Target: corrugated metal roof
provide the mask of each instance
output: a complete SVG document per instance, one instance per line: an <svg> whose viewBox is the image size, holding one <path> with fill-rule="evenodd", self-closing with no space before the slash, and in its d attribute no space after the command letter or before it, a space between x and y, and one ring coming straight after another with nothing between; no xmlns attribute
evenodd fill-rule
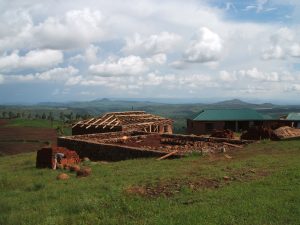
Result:
<svg viewBox="0 0 300 225"><path fill-rule="evenodd" d="M261 114L256 111L252 109L205 109L196 117L192 120L201 121L250 121L265 120L269 120L273 119L270 116Z"/></svg>
<svg viewBox="0 0 300 225"><path fill-rule="evenodd" d="M289 113L286 119L286 120L299 121L300 121L300 113Z"/></svg>

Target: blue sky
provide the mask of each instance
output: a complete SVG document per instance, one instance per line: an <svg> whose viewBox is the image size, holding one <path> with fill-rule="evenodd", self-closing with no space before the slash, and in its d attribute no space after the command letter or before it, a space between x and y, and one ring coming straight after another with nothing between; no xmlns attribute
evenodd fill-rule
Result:
<svg viewBox="0 0 300 225"><path fill-rule="evenodd" d="M24 0L20 1L13 0L9 1L0 0L0 103L15 102L65 101L76 100L90 100L98 98L179 98L228 99L235 98L277 102L300 103L298 99L300 91L300 32L299 28L300 18L300 2L289 0L247 0L243 1L203 0L172 1L144 0L123 1L119 0L51 1Z"/></svg>

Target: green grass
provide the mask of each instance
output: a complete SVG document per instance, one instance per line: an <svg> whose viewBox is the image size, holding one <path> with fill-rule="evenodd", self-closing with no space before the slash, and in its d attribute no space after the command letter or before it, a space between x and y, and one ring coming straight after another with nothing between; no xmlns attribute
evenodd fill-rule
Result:
<svg viewBox="0 0 300 225"><path fill-rule="evenodd" d="M7 126L23 127L27 127L46 128L51 128L56 129L57 127L61 127L63 126L64 135L71 135L71 129L70 127L66 127L61 121L57 121L55 120L51 122L50 120L36 119L31 119L15 118L17 119L13 119L9 120L9 124Z"/></svg>
<svg viewBox="0 0 300 225"><path fill-rule="evenodd" d="M235 224L243 225L264 224L300 224L300 141L278 142L264 141L258 144L254 144L234 153L227 153L234 157L230 160L226 159L221 155L216 159L206 156L202 157L195 155L182 159L159 161L148 159L130 160L107 164L93 163L89 164L93 171L90 177L77 179L74 174L70 173L71 179L66 181L59 181L55 179L59 172L47 169L35 169L35 153L18 155L7 157L0 157L0 224L10 225L27 224L153 224ZM131 187L148 185L154 187L162 183L171 184L178 180L193 182L198 181L204 178L219 180L222 186L218 188L201 188L194 190L184 184L171 198L160 195L153 197L144 197L126 192L125 190ZM253 170L258 171L252 175L251 179L234 180L226 185L222 178L226 176L232 177L235 172ZM259 176L259 171L267 171L267 176Z"/></svg>

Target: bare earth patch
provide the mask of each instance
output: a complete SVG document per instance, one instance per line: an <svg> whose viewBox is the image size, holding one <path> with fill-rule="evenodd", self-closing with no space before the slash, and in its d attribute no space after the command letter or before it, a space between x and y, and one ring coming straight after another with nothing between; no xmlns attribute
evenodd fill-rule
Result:
<svg viewBox="0 0 300 225"><path fill-rule="evenodd" d="M5 155L10 155L22 153L35 151L48 144L49 143L56 144L57 133L54 129L46 128L22 127L10 127L4 126L9 123L5 120L0 120L0 154Z"/></svg>
<svg viewBox="0 0 300 225"><path fill-rule="evenodd" d="M197 180L193 180L173 179L169 181L160 182L152 184L148 184L140 186L132 186L125 189L125 193L131 195L138 195L144 197L150 198L165 197L171 197L183 190L184 188L188 188L195 191L206 189L217 189L222 187L226 185L230 185L233 182L245 182L253 180L260 179L263 177L270 175L270 172L266 170L259 170L244 168L245 169L235 170L227 169L228 175L223 177L215 178L200 178Z"/></svg>

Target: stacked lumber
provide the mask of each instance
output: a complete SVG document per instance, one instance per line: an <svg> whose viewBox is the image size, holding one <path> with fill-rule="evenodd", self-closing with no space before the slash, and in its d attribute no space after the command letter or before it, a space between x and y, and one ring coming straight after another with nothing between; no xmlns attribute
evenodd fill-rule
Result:
<svg viewBox="0 0 300 225"><path fill-rule="evenodd" d="M233 131L229 130L230 129L226 129L224 130L214 130L210 136L210 137L223 138L232 139L234 138L234 134Z"/></svg>
<svg viewBox="0 0 300 225"><path fill-rule="evenodd" d="M61 147L51 146L53 147L45 147L41 149L37 152L36 163L36 167L39 168L53 168L53 167L55 160L55 154L58 153L63 153L65 157L61 159L60 163L62 167L69 165L76 164L80 163L80 159L77 153L74 151L69 150L65 148Z"/></svg>
<svg viewBox="0 0 300 225"><path fill-rule="evenodd" d="M275 139L279 140L284 139L298 138L299 137L300 139L300 129L293 128L288 126L283 126L285 127L281 127L275 130L274 131Z"/></svg>

